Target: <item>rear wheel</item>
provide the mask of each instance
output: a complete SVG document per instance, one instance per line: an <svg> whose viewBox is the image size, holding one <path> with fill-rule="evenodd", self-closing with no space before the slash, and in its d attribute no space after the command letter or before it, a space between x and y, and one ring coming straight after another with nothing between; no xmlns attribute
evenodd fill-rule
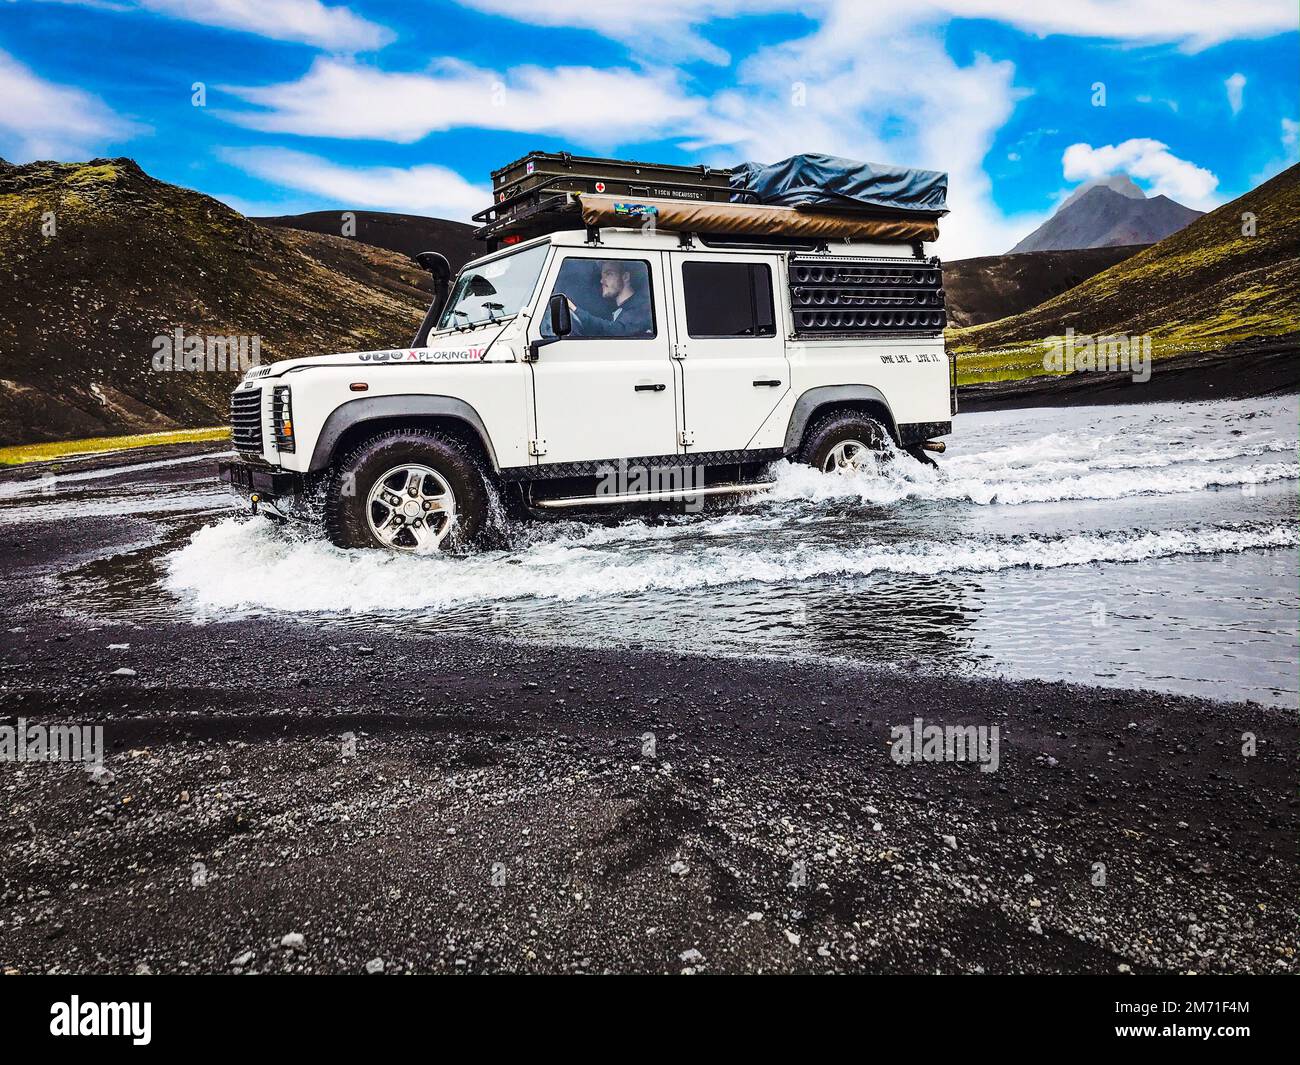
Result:
<svg viewBox="0 0 1300 1065"><path fill-rule="evenodd" d="M860 469L875 470L880 456L885 452L887 435L884 428L878 421L857 411L838 411L824 416L813 424L807 432L799 456L800 461L825 472L852 472Z"/></svg>
<svg viewBox="0 0 1300 1065"><path fill-rule="evenodd" d="M369 547L416 553L443 551L474 543L487 525L489 494L484 474L474 455L458 440L431 430L401 429L378 434L360 444L337 462L326 492L326 529L331 540L340 547Z"/></svg>

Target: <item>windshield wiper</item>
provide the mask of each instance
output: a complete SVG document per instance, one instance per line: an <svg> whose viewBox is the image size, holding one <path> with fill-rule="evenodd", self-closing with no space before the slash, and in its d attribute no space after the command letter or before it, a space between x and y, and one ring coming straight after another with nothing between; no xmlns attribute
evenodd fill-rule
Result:
<svg viewBox="0 0 1300 1065"><path fill-rule="evenodd" d="M498 320L493 311L504 311L504 304L495 302L485 301L480 305L487 309L489 316L489 320L494 323Z"/></svg>

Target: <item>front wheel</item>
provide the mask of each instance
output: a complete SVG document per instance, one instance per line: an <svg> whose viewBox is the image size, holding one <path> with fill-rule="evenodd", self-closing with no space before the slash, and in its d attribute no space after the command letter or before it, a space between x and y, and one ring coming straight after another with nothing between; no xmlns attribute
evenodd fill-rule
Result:
<svg viewBox="0 0 1300 1065"><path fill-rule="evenodd" d="M326 531L336 545L351 548L367 547L419 553L445 550L475 542L487 524L489 501L487 482L477 460L462 443L444 434L422 429L399 429L378 434L362 443L337 462L326 492Z"/></svg>

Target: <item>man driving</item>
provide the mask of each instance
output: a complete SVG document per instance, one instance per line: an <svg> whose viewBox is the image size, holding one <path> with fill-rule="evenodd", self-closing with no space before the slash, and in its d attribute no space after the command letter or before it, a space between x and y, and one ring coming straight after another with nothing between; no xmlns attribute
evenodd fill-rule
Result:
<svg viewBox="0 0 1300 1065"><path fill-rule="evenodd" d="M574 336L629 336L648 335L654 330L649 294L645 289L646 275L642 264L626 261L608 260L601 263L600 280L601 297L614 304L611 314L606 318L580 308L569 299ZM634 273L633 266L640 268Z"/></svg>

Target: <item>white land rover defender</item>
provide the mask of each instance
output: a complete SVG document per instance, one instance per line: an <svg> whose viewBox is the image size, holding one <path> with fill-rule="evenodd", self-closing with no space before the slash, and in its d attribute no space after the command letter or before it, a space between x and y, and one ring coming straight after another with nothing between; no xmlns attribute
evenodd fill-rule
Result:
<svg viewBox="0 0 1300 1065"><path fill-rule="evenodd" d="M234 461L221 463L221 477L274 516L317 518L337 545L426 551L479 540L495 515L524 516L564 508L604 508L754 492L770 484L763 475L773 461L791 460L832 472L870 460L887 442L923 462L942 447L956 409L955 368L944 353L941 265L923 254L922 239L934 239L939 211L836 211L688 196L670 186L633 201L596 191L555 190L535 191L498 197L485 228L505 246L466 265L451 285L446 260L435 252L417 258L435 277L435 300L411 347L287 360L252 368L231 396Z"/></svg>

